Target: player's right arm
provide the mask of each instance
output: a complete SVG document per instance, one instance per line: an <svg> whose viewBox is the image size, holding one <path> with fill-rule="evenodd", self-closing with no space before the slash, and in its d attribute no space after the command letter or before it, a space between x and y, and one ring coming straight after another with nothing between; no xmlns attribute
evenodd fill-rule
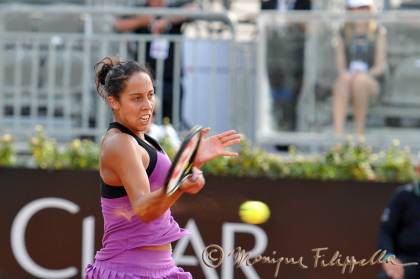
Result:
<svg viewBox="0 0 420 279"><path fill-rule="evenodd" d="M140 219L145 222L149 222L160 217L166 210L170 208L186 189L201 187L204 182L203 176L193 182L187 180L184 185L181 186L179 191L170 196L167 196L163 186L158 190L151 192L145 164L150 160L146 151L138 145L134 138L127 134L117 133L108 137L102 144L101 165L101 170L105 169L111 172L118 178L120 182L125 188L133 210Z"/></svg>

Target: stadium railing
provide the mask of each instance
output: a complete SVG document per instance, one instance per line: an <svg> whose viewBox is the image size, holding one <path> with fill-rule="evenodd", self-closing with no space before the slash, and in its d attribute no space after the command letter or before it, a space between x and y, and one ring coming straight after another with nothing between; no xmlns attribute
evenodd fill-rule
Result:
<svg viewBox="0 0 420 279"><path fill-rule="evenodd" d="M53 5L44 7L27 5L8 5L0 9L0 60L5 62L0 65L0 133L9 132L15 136L25 138L31 133L34 124L44 124L48 134L64 141L70 138L86 136L99 140L110 118L110 112L103 101L96 97L93 79L93 64L104 56L115 55L129 60L134 46L139 54L138 60L144 63L146 44L158 37L151 35L123 34L112 32L112 18L121 15L179 15L194 19L194 23L187 26L183 36L168 35L159 37L175 42L174 91L175 96L173 121L176 128L181 128L180 115L178 105L181 100L178 84L184 85L184 117L189 124L209 125L218 131L228 128L236 128L260 145L297 145L314 150L320 150L334 143L343 141L347 136L337 136L332 132L331 101L331 91L336 75L334 48L338 31L345 21L358 20L374 20L387 28L387 69L380 96L370 101L365 138L367 142L377 147L389 145L395 137L414 148L419 140L418 126L419 118L418 72L420 52L417 47L420 37L419 20L415 11L396 11L379 13L374 15L351 15L343 13L322 11L279 13L275 12L264 12L253 15L258 23L257 33L252 39L245 42L237 40L236 24L227 13L195 12L173 9L159 9L112 7L108 6L98 7L67 5ZM296 106L296 123L293 129L276 124L267 76L267 61L281 69L298 70L296 48L303 53L301 72L302 84ZM275 55L267 56L267 28L275 29L281 43L275 46ZM159 61L156 72L157 94L161 94L164 63ZM12 20L21 17L22 26L10 24L18 30L7 30L6 18ZM352 133L352 109L348 114L348 133ZM43 20L54 21L58 23L43 24ZM210 20L211 24L199 25ZM60 25L60 16L65 23ZM159 114L156 120L161 121Z"/></svg>
<svg viewBox="0 0 420 279"><path fill-rule="evenodd" d="M233 86L232 78L234 62L231 58L234 51L235 25L227 14L177 9L134 8L105 6L52 5L42 6L18 4L1 6L0 13L0 64L0 133L10 133L19 139L27 139L33 131L34 124L42 124L48 134L63 142L76 137L90 137L98 141L111 117L110 112L103 101L95 95L95 90L93 65L105 56L117 56L124 60L134 58L135 51L139 54L137 58L141 63L145 62L146 45L156 39L164 39L174 44L173 83L173 93L174 97L172 121L176 128L182 128L179 107L181 100L180 84L184 82L184 94L189 96L189 102L198 104L189 112L192 119L198 114L205 115L200 124L219 127L221 125L230 126L231 117L227 111L227 119L221 119L215 110L204 112L199 110L199 103L216 106L220 98L229 99L227 92L236 92L228 87ZM112 28L112 18L123 15L144 15L181 16L202 24L190 24L188 35L143 35L128 33L115 33ZM155 71L156 94L162 98L163 76L165 64L163 59L158 59ZM211 81L197 86L196 80L202 78ZM224 60L218 59L218 50L225 52ZM225 92L212 95L208 93L219 91L222 85ZM157 122L162 122L161 109L156 118ZM189 52L188 58L182 58L184 52ZM210 97L200 101L202 95ZM192 90L197 90L200 94L193 94Z"/></svg>

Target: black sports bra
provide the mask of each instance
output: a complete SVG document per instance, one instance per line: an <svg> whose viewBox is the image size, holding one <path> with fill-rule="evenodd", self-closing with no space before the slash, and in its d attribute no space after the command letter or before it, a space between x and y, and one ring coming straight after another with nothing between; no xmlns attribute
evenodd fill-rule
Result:
<svg viewBox="0 0 420 279"><path fill-rule="evenodd" d="M128 134L132 136L136 139L137 143L145 149L149 156L150 160L149 164L146 170L148 177L150 176L154 169L156 165L157 159L157 151L164 152L162 148L156 140L146 134L145 135L145 140L153 146L151 146L143 140L136 135L130 130L119 122L113 122L109 124L108 130L114 128L118 129L122 132ZM106 184L100 176L101 196L105 198L117 198L122 197L128 195L123 186L114 186Z"/></svg>

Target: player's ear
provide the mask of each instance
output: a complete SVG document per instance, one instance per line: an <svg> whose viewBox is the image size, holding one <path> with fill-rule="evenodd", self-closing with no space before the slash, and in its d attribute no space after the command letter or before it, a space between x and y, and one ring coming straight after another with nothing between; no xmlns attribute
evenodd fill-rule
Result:
<svg viewBox="0 0 420 279"><path fill-rule="evenodd" d="M108 96L107 99L108 103L112 110L118 111L120 108L120 104L118 100L113 96Z"/></svg>

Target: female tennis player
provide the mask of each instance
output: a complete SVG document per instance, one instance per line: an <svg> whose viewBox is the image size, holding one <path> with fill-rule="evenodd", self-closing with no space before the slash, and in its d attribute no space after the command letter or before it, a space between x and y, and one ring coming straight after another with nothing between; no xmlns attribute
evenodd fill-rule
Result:
<svg viewBox="0 0 420 279"><path fill-rule="evenodd" d="M179 189L173 195L167 195L163 185L171 163L164 151L154 139L145 134L151 124L152 116L155 105L154 89L151 76L147 69L133 61L121 62L114 58L106 57L95 65L97 93L106 100L112 110L115 122L111 123L101 143L100 164L101 192L101 203L104 222L104 232L101 249L96 253L95 262L86 267L86 278L114 279L119 278L158 278L177 279L192 278L191 274L176 266L172 256L171 242L178 240L189 233L178 225L171 215L170 208L183 193L196 194L203 188L205 181L198 167L219 156L236 156L236 152L230 152L224 149L240 142L240 135L233 130L209 137L203 137L196 158L196 165L190 178L185 179ZM203 136L210 132L208 128L202 132Z"/></svg>

